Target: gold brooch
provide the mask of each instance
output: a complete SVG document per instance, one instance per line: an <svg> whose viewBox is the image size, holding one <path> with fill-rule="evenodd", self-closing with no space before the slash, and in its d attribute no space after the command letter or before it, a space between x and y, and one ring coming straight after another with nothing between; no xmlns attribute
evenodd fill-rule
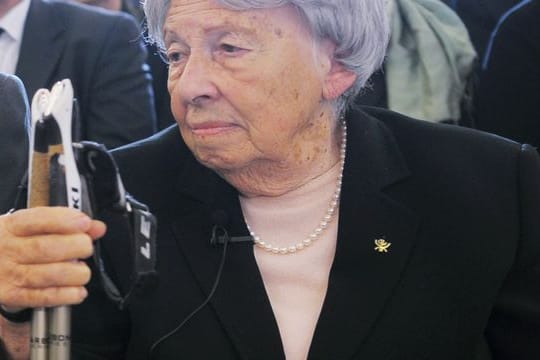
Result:
<svg viewBox="0 0 540 360"><path fill-rule="evenodd" d="M374 249L380 253L387 253L388 251L388 249L391 245L391 243L386 241L385 239L376 239L374 242L376 246Z"/></svg>

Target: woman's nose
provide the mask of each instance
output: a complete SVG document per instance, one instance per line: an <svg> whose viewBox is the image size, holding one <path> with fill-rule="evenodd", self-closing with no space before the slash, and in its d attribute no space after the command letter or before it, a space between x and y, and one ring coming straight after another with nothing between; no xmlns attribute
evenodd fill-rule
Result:
<svg viewBox="0 0 540 360"><path fill-rule="evenodd" d="M212 64L212 60L208 59L203 56L190 56L183 70L178 79L178 83L175 85L184 103L194 105L200 106L217 98L219 91L213 79L215 79L215 65Z"/></svg>

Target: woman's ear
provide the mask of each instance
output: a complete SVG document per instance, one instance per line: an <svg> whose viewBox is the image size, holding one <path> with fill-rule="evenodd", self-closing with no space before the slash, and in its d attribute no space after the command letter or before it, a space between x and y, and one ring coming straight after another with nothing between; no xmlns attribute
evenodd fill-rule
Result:
<svg viewBox="0 0 540 360"><path fill-rule="evenodd" d="M330 101L337 99L344 93L353 85L357 78L357 74L356 74L345 67L345 66L334 59L331 59L331 66L330 70L327 74L323 86L323 99Z"/></svg>
<svg viewBox="0 0 540 360"><path fill-rule="evenodd" d="M335 51L335 45L329 41L325 41L320 46L321 53L320 54L324 60L325 75L324 79L322 96L326 100L331 101L336 99L344 93L353 85L357 78L357 74L351 71L338 61L336 60L334 55Z"/></svg>

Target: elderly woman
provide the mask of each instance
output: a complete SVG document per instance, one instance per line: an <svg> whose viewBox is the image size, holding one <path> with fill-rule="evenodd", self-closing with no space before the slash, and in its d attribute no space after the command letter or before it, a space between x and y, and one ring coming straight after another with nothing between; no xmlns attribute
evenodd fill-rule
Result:
<svg viewBox="0 0 540 360"><path fill-rule="evenodd" d="M178 126L115 153L128 189L139 199L149 204L159 221L157 253L159 280L152 290L135 294L126 310L119 311L104 296L94 278L86 287L91 271L84 263L66 261L91 255L90 239L104 235L104 225L67 208L24 209L0 219L0 301L3 305L2 335L10 347L22 307L82 303L74 308L73 349L74 358L111 359L401 359L534 359L540 357L540 224L540 162L534 148L470 130L412 120L398 114L375 109L347 111L347 106L383 59L388 33L383 0L266 0L147 0L145 5L150 35L163 49L169 64L169 89ZM127 252L110 225L108 237L99 241L105 246L113 279L126 285ZM214 230L227 235L210 242Z"/></svg>

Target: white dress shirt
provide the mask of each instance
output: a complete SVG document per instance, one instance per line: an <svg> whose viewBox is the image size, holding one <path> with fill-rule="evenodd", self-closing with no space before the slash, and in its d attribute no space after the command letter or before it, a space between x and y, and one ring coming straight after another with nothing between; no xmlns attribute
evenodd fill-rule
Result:
<svg viewBox="0 0 540 360"><path fill-rule="evenodd" d="M25 23L30 5L30 0L21 0L18 4L8 11L0 20L0 27L5 31L0 36L0 72L11 74L15 73L17 63L21 46Z"/></svg>

